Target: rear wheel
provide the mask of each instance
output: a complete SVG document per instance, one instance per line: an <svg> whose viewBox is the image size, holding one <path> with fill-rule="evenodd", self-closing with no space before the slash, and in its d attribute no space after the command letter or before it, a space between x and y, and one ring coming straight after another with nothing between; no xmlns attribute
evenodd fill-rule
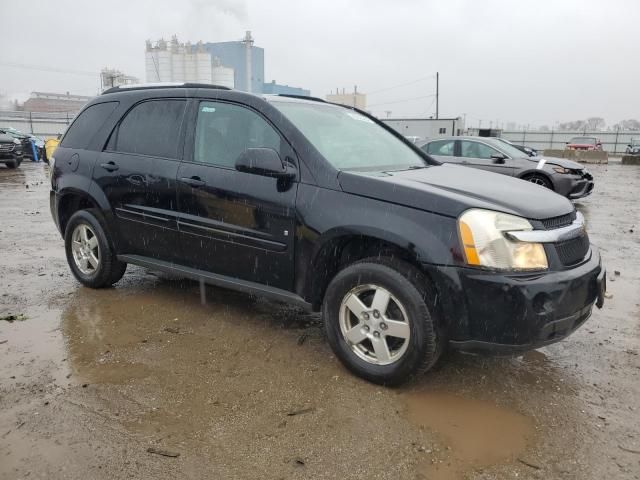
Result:
<svg viewBox="0 0 640 480"><path fill-rule="evenodd" d="M93 288L101 288L110 286L120 280L125 273L127 264L117 260L115 251L106 230L103 226L102 218L96 209L78 211L72 215L65 229L65 245L67 260L74 276L85 286Z"/></svg>
<svg viewBox="0 0 640 480"><path fill-rule="evenodd" d="M531 174L523 177L522 179L538 185L542 186L551 190L553 190L553 186L549 179L543 175L535 174Z"/></svg>
<svg viewBox="0 0 640 480"><path fill-rule="evenodd" d="M441 340L436 330L434 317L427 304L427 300L432 300L427 280L419 270L407 263L390 258L384 259L373 258L357 262L338 273L328 286L323 305L323 316L328 340L334 352L347 368L359 376L375 383L393 385L405 382L418 373L427 370L436 362L441 350L440 346Z"/></svg>

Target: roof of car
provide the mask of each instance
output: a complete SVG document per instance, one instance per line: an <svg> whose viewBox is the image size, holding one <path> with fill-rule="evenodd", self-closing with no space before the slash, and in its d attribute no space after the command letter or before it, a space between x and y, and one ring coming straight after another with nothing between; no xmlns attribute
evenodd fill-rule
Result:
<svg viewBox="0 0 640 480"><path fill-rule="evenodd" d="M170 88L207 88L221 90L232 90L229 87L211 84L186 82L159 82L155 83L147 83L123 85L110 88L101 93L102 95L119 92L138 90L165 89Z"/></svg>
<svg viewBox="0 0 640 480"><path fill-rule="evenodd" d="M295 103L301 103L314 104L319 102L322 103L331 103L317 97L306 96L285 94L263 94L261 97L268 101L288 102Z"/></svg>
<svg viewBox="0 0 640 480"><path fill-rule="evenodd" d="M182 82L159 82L157 83L148 83L124 85L110 88L101 93L104 95L131 91L150 90L185 89L207 89L233 91L244 94L249 94L251 93L233 89L228 87L219 85L202 83ZM276 99L280 101L287 101L303 103L313 103L317 102L328 103L324 100L317 97L288 94L267 94L257 95L253 94L268 101Z"/></svg>

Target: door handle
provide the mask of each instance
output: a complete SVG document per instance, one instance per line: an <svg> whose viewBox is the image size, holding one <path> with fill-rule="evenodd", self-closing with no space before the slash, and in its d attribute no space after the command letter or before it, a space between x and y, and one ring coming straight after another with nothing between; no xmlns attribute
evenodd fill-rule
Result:
<svg viewBox="0 0 640 480"><path fill-rule="evenodd" d="M180 180L181 182L189 185L195 188L197 188L205 185L206 184L200 177L196 176L191 176L193 177L182 177Z"/></svg>
<svg viewBox="0 0 640 480"><path fill-rule="evenodd" d="M119 166L112 161L111 161L107 163L101 163L100 167L101 166L104 169L111 172L119 169Z"/></svg>

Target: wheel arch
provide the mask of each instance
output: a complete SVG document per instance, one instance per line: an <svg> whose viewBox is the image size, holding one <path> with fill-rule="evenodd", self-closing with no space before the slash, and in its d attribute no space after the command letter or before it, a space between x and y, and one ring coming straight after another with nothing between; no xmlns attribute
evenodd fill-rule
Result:
<svg viewBox="0 0 640 480"><path fill-rule="evenodd" d="M554 191L555 191L556 186L551 174L543 170L537 169L530 169L519 173L518 178L523 180L528 181L527 178L536 175L542 177L548 181Z"/></svg>
<svg viewBox="0 0 640 480"><path fill-rule="evenodd" d="M109 212L108 206L105 205L106 197L95 196L95 192L87 191L72 187L68 187L58 192L57 211L60 229L63 235L67 224L72 215L77 211L91 208L99 210L101 212Z"/></svg>
<svg viewBox="0 0 640 480"><path fill-rule="evenodd" d="M321 237L311 257L311 268L307 269L304 281L303 297L312 304L313 310L320 310L327 287L333 277L341 270L347 266L361 259L375 257L394 257L405 261L416 267L423 273L428 276L421 266L420 257L414 245L388 231L369 229L357 231L353 230L340 229L332 232L328 232Z"/></svg>

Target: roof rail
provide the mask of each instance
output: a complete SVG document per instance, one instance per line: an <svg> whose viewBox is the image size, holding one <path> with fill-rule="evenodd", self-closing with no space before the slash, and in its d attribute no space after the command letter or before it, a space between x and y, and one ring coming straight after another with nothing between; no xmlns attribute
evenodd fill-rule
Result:
<svg viewBox="0 0 640 480"><path fill-rule="evenodd" d="M161 88L204 88L224 90L232 90L229 87L211 84L202 83L180 82L161 82L157 83L147 83L123 85L110 88L101 93L106 94L129 90L141 90Z"/></svg>
<svg viewBox="0 0 640 480"><path fill-rule="evenodd" d="M284 97L299 99L314 101L325 103L327 103L326 101L322 99L317 97L300 95L292 94L277 94L277 96Z"/></svg>

